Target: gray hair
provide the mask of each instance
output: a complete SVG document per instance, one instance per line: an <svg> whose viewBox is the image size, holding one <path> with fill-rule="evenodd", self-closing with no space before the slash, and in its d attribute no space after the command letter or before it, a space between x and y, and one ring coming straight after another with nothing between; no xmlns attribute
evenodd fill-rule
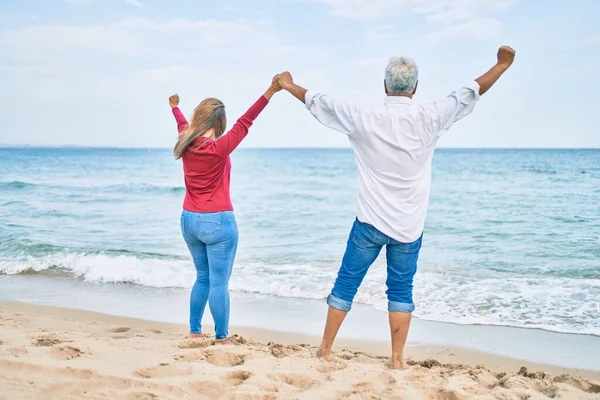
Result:
<svg viewBox="0 0 600 400"><path fill-rule="evenodd" d="M403 93L410 93L415 90L418 79L418 67L416 63L412 58L404 56L399 57L392 57L389 61L385 71L385 81L388 92L396 94Z"/></svg>

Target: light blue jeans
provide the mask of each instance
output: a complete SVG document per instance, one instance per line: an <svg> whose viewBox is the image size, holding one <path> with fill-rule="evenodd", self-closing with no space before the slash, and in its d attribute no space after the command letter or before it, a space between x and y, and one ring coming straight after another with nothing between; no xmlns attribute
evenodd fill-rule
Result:
<svg viewBox="0 0 600 400"><path fill-rule="evenodd" d="M195 282L190 295L190 333L202 333L201 322L207 301L214 320L216 339L221 340L228 338L228 333L230 310L230 302L228 284L232 271L238 243L238 229L234 214L230 211L213 213L197 213L184 210L181 216L181 228L184 239L192 256L197 273Z"/></svg>
<svg viewBox="0 0 600 400"><path fill-rule="evenodd" d="M388 299L388 312L412 312L415 308L412 295L413 287L413 279L417 269L417 261L422 241L422 237L411 243L403 243L391 238L370 225L356 219L349 237L345 254L333 288L327 302L331 307L348 312L351 308L353 299L369 268L378 256L383 246L386 246L387 269L386 292Z"/></svg>

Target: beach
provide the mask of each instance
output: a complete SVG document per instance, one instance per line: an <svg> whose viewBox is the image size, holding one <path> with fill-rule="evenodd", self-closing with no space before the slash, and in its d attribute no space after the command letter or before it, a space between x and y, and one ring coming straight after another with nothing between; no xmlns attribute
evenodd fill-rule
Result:
<svg viewBox="0 0 600 400"><path fill-rule="evenodd" d="M600 331L600 211L597 196L600 179L597 150L443 150L436 152L430 208L414 288L415 309L406 347L409 369L395 373L386 367L390 350L385 291L386 264L383 255L371 266L336 341L334 359L324 362L314 357L327 313L326 299L335 278L355 214L356 170L350 149L242 149L233 155L232 196L241 239L231 280L231 330L237 345L220 348L208 341L186 341L190 289L196 273L180 232L179 219L184 191L180 166L165 149L0 148L0 308L0 399L41 398L262 398L475 399L598 398ZM213 334L209 310L204 316L205 333Z"/></svg>
<svg viewBox="0 0 600 400"><path fill-rule="evenodd" d="M381 343L351 340L340 341L332 358L326 361L315 358L317 337L246 328L235 328L234 345L216 346L211 338L190 340L186 338L187 326L115 316L86 311L10 302L0 302L0 399L101 399L179 399L183 398L232 399L486 399L596 399L600 398L600 372L585 372L539 365L482 353L446 347L409 347L407 351L408 367L401 372L388 369L387 347ZM553 372L537 370L545 367Z"/></svg>

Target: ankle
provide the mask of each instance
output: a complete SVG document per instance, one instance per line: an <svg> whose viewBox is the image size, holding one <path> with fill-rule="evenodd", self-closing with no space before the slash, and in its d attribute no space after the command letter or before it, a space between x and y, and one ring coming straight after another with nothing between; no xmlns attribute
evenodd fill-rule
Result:
<svg viewBox="0 0 600 400"><path fill-rule="evenodd" d="M320 348L317 351L316 355L319 359L320 358L326 359L330 357L330 349L326 349Z"/></svg>
<svg viewBox="0 0 600 400"><path fill-rule="evenodd" d="M402 370L406 368L406 365L403 359L392 359L391 362L391 366L390 364L391 369L396 370Z"/></svg>

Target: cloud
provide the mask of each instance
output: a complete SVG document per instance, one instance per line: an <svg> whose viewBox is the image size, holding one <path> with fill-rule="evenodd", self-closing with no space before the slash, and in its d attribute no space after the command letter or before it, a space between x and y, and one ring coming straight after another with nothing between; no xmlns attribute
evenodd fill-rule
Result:
<svg viewBox="0 0 600 400"><path fill-rule="evenodd" d="M427 22L443 24L451 24L479 19L482 17L493 15L509 9L518 0L424 0L422 1L417 1L414 10L417 12L425 15Z"/></svg>
<svg viewBox="0 0 600 400"><path fill-rule="evenodd" d="M380 39L394 37L398 36L398 32L397 28L393 25L376 25L378 26L373 26L367 29L367 37L371 39Z"/></svg>
<svg viewBox="0 0 600 400"><path fill-rule="evenodd" d="M115 1L122 2L122 3L139 8L144 7L144 3L138 0L112 0ZM100 0L65 0L69 3L79 5L85 5L99 2Z"/></svg>
<svg viewBox="0 0 600 400"><path fill-rule="evenodd" d="M144 7L144 4L141 2L137 0L123 0L125 3L136 7Z"/></svg>
<svg viewBox="0 0 600 400"><path fill-rule="evenodd" d="M186 111L191 110L197 101L209 95L222 97L233 115L240 113L265 90L274 74L295 65L294 60L301 59L301 49L281 39L275 25L223 20L174 18L170 19L156 19L141 17L129 17L106 23L41 24L36 22L17 28L0 28L0 103L7 105L0 110L0 118L3 122L0 132L0 143L58 144L67 143L105 145L170 145L172 137L164 134L172 131L170 115L164 108L166 96L175 91L181 92ZM11 109L10 93L18 93L19 100L28 104L27 109ZM64 109L71 110L72 116L64 120ZM37 116L33 120L26 117L32 109ZM20 122L28 118L27 130Z"/></svg>
<svg viewBox="0 0 600 400"><path fill-rule="evenodd" d="M469 21L449 26L433 33L429 34L426 38L429 43L437 43L454 40L458 40L468 38L486 39L497 36L503 29L503 24L497 20L486 18L478 18Z"/></svg>
<svg viewBox="0 0 600 400"><path fill-rule="evenodd" d="M113 23L89 25L34 25L16 29L0 31L0 46L3 50L3 58L13 61L42 62L67 61L83 65L109 56L130 59L141 56L193 58L203 54L219 54L223 57L234 58L251 53L263 56L276 53L293 51L294 47L282 44L272 32L272 27L247 23L213 20L202 20L174 19L162 21L138 17L131 17ZM227 46L234 46L236 51L227 51ZM210 61L211 57L205 57L205 62ZM117 61L112 57L111 62Z"/></svg>
<svg viewBox="0 0 600 400"><path fill-rule="evenodd" d="M483 27L483 37L490 37L499 33L502 29L502 23L490 17L508 9L518 0L295 0L293 1L316 2L321 3L329 7L333 15L344 18L368 21L418 15L422 15L428 23L434 25L437 30L430 35L430 42L436 42L464 37L474 32L475 27ZM367 32L367 38L382 38L394 31L390 29L380 31L378 26L373 26ZM492 24L484 27L483 22Z"/></svg>
<svg viewBox="0 0 600 400"><path fill-rule="evenodd" d="M417 13L424 14L429 22L458 22L484 15L491 15L509 8L518 0L292 0L298 2L313 2L321 3L329 7L334 15L345 18L364 20L372 20L400 16Z"/></svg>
<svg viewBox="0 0 600 400"><path fill-rule="evenodd" d="M589 36L589 37L585 39L585 43L592 44L600 44L600 34L594 34L596 35Z"/></svg>

